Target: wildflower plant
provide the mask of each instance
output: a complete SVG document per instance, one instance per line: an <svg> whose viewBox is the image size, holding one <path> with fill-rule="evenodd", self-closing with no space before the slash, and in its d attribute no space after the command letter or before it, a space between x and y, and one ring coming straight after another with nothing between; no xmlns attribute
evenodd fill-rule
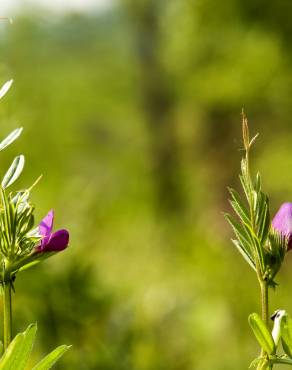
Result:
<svg viewBox="0 0 292 370"><path fill-rule="evenodd" d="M261 295L261 314L253 313L249 316L248 321L255 336L261 347L260 355L250 364L259 370L272 369L275 364L281 364L292 365L292 320L285 310L279 309L270 317L269 312L269 288L276 289L277 284L275 278L281 267L286 254L292 247L292 203L284 203L272 221L270 216L269 199L262 189L261 177L259 173L253 178L250 171L250 152L258 135L250 138L247 117L242 113L242 128L244 151L244 155L241 161L241 172L239 176L242 189L242 194L229 187L231 197L230 202L235 215L225 214L227 220L231 226L235 236L232 242L255 273L259 284ZM273 329L269 328L273 320ZM282 344L282 354L279 352Z"/></svg>
<svg viewBox="0 0 292 370"><path fill-rule="evenodd" d="M25 160L24 155L17 155L1 180L0 189L0 279L3 301L3 340L0 344L0 370L26 370L35 337L37 328L36 324L30 324L24 333L19 333L13 339L12 322L12 302L15 280L20 272L52 256L67 247L69 242L69 232L63 229L52 233L54 214L51 210L36 228L35 226L34 207L30 199L32 190L40 178L36 180L34 184L27 189L13 190L14 184L23 171ZM66 352L69 347L64 345L58 347L36 365L32 370L41 370L50 369L57 360ZM8 135L5 139L0 142L0 152L12 144L21 134L23 128L17 128ZM4 84L0 91L0 99L5 96L12 84L12 79Z"/></svg>

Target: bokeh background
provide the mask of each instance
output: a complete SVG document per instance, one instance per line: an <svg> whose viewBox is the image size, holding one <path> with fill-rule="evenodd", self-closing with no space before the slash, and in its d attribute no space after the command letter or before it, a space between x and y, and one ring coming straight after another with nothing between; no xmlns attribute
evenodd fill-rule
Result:
<svg viewBox="0 0 292 370"><path fill-rule="evenodd" d="M261 132L253 156L253 171L261 170L265 190L270 196L272 214L283 201L292 200L292 98L292 3L288 1L272 2L248 0L223 0L219 3L209 0L149 0L19 1L1 3L1 15L14 18L13 24L3 21L0 25L0 83L13 77L15 81L12 89L0 104L0 133L3 137L17 126L24 125L24 136L0 156L2 174L16 153L24 153L27 161L25 171L17 186L29 186L41 173L45 176L32 193L38 221L52 208L56 209L55 227L67 227L71 234L71 245L66 251L41 265L19 275L16 283L15 312L15 330L21 330L37 319L39 329L34 361L58 344L66 343L74 346L55 369L102 370L223 370L246 369L259 350L247 324L247 314L259 310L259 293L255 276L230 242L231 233L221 213L229 210L227 185L239 188L238 176L242 145L241 138L240 113L243 106L248 116L252 133ZM292 313L292 257L288 253L283 269L278 277L277 295L271 293L271 309L285 308Z"/></svg>

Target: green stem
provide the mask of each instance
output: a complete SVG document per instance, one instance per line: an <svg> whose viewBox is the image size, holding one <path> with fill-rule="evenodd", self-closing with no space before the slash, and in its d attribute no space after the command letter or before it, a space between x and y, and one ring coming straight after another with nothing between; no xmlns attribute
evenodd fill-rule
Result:
<svg viewBox="0 0 292 370"><path fill-rule="evenodd" d="M268 285L266 281L260 279L261 302L261 313L262 319L267 326L268 328L269 326L269 309L268 290ZM265 369L270 370L272 369L273 365L271 362L265 368ZM261 357L263 357L267 354L262 349L261 350ZM262 363L260 363L257 369L259 370L262 369Z"/></svg>
<svg viewBox="0 0 292 370"><path fill-rule="evenodd" d="M262 315L262 319L268 327L269 325L269 318L268 293L268 286L267 282L263 281L260 283L261 291L261 305Z"/></svg>
<svg viewBox="0 0 292 370"><path fill-rule="evenodd" d="M11 283L10 281L8 282L4 282L3 288L4 296L3 294L4 302L4 324L3 322L4 328L4 350L6 350L9 345L11 341L12 335L12 312L11 287Z"/></svg>

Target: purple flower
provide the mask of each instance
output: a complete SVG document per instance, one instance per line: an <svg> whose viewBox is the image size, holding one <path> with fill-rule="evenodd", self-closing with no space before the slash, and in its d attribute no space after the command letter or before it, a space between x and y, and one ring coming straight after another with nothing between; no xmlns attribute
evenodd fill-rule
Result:
<svg viewBox="0 0 292 370"><path fill-rule="evenodd" d="M272 225L274 229L286 237L288 242L288 250L292 249L292 203L288 202L287 202L283 204L282 204L280 208L274 217L272 221Z"/></svg>
<svg viewBox="0 0 292 370"><path fill-rule="evenodd" d="M53 233L52 233L54 217L54 211L52 210L48 212L48 213L39 224L39 232L42 237L39 245L36 249L37 252L62 251L68 246L69 240L69 234L67 230L61 229Z"/></svg>

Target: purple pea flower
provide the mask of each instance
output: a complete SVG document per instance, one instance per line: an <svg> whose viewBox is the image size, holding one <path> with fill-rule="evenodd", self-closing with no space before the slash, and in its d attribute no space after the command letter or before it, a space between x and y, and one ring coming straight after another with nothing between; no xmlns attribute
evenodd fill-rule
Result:
<svg viewBox="0 0 292 370"><path fill-rule="evenodd" d="M287 238L288 246L287 250L289 251L292 247L292 203L288 202L282 204L280 208L274 217L272 221L272 225L275 230L283 235Z"/></svg>
<svg viewBox="0 0 292 370"><path fill-rule="evenodd" d="M50 210L40 223L39 226L39 233L42 237L40 244L36 248L36 252L42 252L61 251L68 247L69 239L69 234L67 230L61 229L53 233L52 233L54 217L54 211Z"/></svg>

